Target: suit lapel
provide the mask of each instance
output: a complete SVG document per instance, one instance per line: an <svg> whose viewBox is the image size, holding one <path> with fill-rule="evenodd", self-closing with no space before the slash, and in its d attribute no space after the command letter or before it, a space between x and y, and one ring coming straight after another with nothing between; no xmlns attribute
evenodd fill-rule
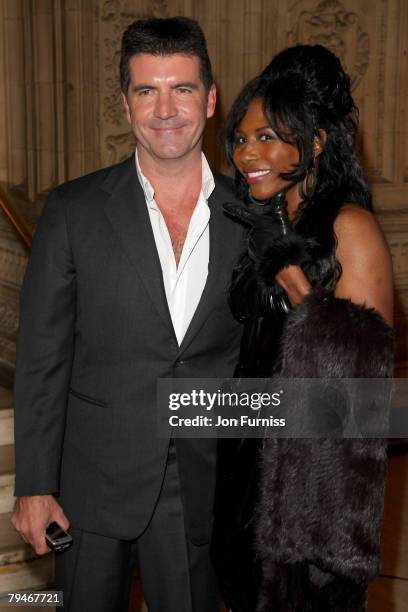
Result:
<svg viewBox="0 0 408 612"><path fill-rule="evenodd" d="M220 192L220 190L216 187L209 200L210 210L209 233L210 237L209 264L207 280L200 300L189 326L183 339L179 349L179 355L186 349L207 319L216 301L219 301L219 292L226 290L220 272L225 264L225 254L229 250L230 246L225 239L224 231L225 227L224 222L224 216L222 208L222 203L227 200Z"/></svg>
<svg viewBox="0 0 408 612"><path fill-rule="evenodd" d="M174 333L164 288L161 266L155 243L154 237L144 195L137 176L134 155L119 166L114 168L104 184L104 189L111 194L105 205L105 212L124 249L128 258L135 268L155 308L166 324L170 326Z"/></svg>

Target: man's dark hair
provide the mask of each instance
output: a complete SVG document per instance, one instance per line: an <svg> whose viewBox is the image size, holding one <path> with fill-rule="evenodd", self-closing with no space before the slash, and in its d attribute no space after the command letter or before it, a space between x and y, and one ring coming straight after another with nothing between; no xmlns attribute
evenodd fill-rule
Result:
<svg viewBox="0 0 408 612"><path fill-rule="evenodd" d="M132 56L143 53L161 56L180 54L198 57L200 64L200 78L208 92L213 82L212 70L205 38L202 30L197 21L186 17L173 17L171 18L151 18L134 21L125 31L122 38L120 65L120 83L122 92L126 94L130 83L129 61Z"/></svg>

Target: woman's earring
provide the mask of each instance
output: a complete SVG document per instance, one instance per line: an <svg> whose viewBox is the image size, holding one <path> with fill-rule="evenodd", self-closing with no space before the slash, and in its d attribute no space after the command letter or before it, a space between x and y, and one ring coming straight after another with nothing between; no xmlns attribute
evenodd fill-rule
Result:
<svg viewBox="0 0 408 612"><path fill-rule="evenodd" d="M308 200L313 196L316 186L317 178L317 167L315 162L312 167L308 169L304 180L303 189L305 195Z"/></svg>

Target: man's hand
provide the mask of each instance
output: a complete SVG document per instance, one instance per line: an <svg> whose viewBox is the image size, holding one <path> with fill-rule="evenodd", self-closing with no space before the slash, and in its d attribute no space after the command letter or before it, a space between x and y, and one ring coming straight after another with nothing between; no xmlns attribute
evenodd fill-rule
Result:
<svg viewBox="0 0 408 612"><path fill-rule="evenodd" d="M52 495L35 495L31 496L24 496L17 498L11 521L14 527L20 534L25 542L31 544L38 556L51 552L45 541L45 531L47 527L51 522L56 521L65 531L69 526L69 522L61 507Z"/></svg>

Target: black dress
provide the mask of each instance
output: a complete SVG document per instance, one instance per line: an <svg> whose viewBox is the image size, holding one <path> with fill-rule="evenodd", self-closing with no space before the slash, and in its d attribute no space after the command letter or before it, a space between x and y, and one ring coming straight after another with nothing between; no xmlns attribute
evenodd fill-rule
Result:
<svg viewBox="0 0 408 612"><path fill-rule="evenodd" d="M260 566L255 554L254 510L257 504L259 480L259 461L264 441L260 438L219 439L218 448L217 483L212 553L218 581L224 601L233 612L255 612L261 579ZM255 277L253 265L246 253L240 263L240 273L234 273L230 295L230 304L233 314L244 326L239 360L234 373L234 378L265 378L270 376L279 359L280 338L290 303L278 284L268 290L259 286Z"/></svg>

